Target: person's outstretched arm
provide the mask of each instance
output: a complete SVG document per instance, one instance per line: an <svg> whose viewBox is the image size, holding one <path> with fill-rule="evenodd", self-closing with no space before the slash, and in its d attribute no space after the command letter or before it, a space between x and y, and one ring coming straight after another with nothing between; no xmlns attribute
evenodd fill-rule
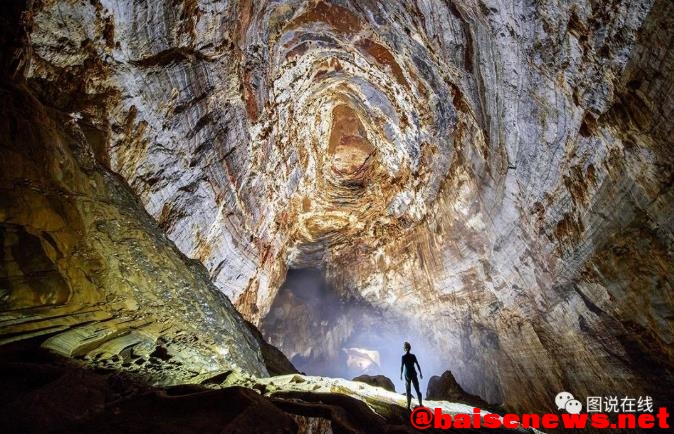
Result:
<svg viewBox="0 0 674 434"><path fill-rule="evenodd" d="M418 358L417 360L415 356L415 362L419 370L419 374L421 379L423 379L423 377L422 373L421 368L418 362Z"/></svg>

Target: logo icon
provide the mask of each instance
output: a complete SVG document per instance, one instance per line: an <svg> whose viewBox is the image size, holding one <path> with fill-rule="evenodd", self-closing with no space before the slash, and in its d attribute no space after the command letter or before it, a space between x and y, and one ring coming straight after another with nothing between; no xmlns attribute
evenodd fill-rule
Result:
<svg viewBox="0 0 674 434"><path fill-rule="evenodd" d="M555 398L555 403L557 406L558 410L566 409L565 408L565 406L568 401L574 399L573 395L571 393L562 391L564 392L562 392L558 393Z"/></svg>
<svg viewBox="0 0 674 434"><path fill-rule="evenodd" d="M414 428L423 430L431 427L432 420L433 418L433 414L429 408L419 406L415 408L410 415L410 419L411 423Z"/></svg>
<svg viewBox="0 0 674 434"><path fill-rule="evenodd" d="M582 405L579 400L572 399L568 401L567 401L565 405L565 410L570 414L579 414L582 410Z"/></svg>
<svg viewBox="0 0 674 434"><path fill-rule="evenodd" d="M582 410L582 405L579 401L575 399L571 393L563 391L557 394L555 398L555 403L557 406L558 410L566 410L570 414L579 414Z"/></svg>

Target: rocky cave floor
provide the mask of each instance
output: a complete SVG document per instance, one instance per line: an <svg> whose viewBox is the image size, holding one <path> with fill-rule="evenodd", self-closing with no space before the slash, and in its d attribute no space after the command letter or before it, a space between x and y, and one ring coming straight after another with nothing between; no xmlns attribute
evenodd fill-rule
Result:
<svg viewBox="0 0 674 434"><path fill-rule="evenodd" d="M154 370L169 374L182 368L168 359L158 349L146 362L148 367L130 370L123 358L106 362L65 358L41 348L36 340L27 340L0 347L0 432L7 433L241 433L256 432L295 433L299 432L344 433L393 433L418 432L410 424L404 395L362 383L341 379L291 374L259 379L237 371L221 371L195 377L192 384L183 384L167 387L156 387L149 384L145 376ZM472 412L472 405L442 401L425 401L427 407L441 407L449 413ZM456 429L442 432L478 432L478 430ZM512 431L496 429L490 432ZM112 367L128 369L123 372Z"/></svg>

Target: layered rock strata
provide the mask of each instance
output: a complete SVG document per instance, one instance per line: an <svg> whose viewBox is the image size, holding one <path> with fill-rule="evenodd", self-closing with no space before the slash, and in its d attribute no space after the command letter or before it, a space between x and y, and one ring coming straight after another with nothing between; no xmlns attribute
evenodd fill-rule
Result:
<svg viewBox="0 0 674 434"><path fill-rule="evenodd" d="M406 2L373 1L108 2L102 1L40 2L23 17L31 23L18 66L34 94L71 118L90 144L91 153L127 181L151 216L184 254L205 264L213 283L294 360L306 366L345 364L344 350L354 346L381 352L405 339L411 326L424 338L425 357L452 371L464 390L517 410L554 410L550 391L568 390L577 395L651 394L663 403L670 399L674 374L672 272L672 95L672 3L665 0L616 1L609 4L592 1L428 1ZM299 315L311 303L281 291L288 269L315 269L325 272L327 298L341 305L329 319ZM51 293L62 301L65 286L55 283ZM6 243L25 236L16 230ZM36 263L47 275L55 270Z"/></svg>
<svg viewBox="0 0 674 434"><path fill-rule="evenodd" d="M1 90L3 102L0 112L0 182L2 194L0 202L0 290L0 345L28 339L61 355L86 360L92 365L135 371L151 383L170 384L186 382L197 375L225 368L236 369L262 376L267 375L266 361L278 372L294 372L287 361L280 363L256 330L251 329L224 294L215 288L201 264L184 256L158 227L120 177L99 164L91 143L78 123L78 118L41 104L21 82L3 85Z"/></svg>

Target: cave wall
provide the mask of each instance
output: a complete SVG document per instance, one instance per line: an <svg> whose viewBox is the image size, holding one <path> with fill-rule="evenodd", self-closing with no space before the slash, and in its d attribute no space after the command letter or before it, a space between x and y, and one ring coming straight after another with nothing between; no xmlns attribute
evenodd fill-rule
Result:
<svg viewBox="0 0 674 434"><path fill-rule="evenodd" d="M25 81L22 68L30 63L31 52L22 45L6 43L2 47L2 105L0 109L0 279L0 346L27 339L61 355L74 358L93 366L133 371L152 384L172 384L188 382L201 374L228 369L235 369L263 377L268 371L260 341L231 303L212 283L203 265L184 256L158 227L120 176L110 171L97 159L95 135L91 126L79 126L80 115L59 109L59 101L39 100ZM30 14L8 1L3 7L3 42L20 40L32 26Z"/></svg>
<svg viewBox="0 0 674 434"><path fill-rule="evenodd" d="M63 112L73 113L99 161L124 178L160 227L184 254L205 264L213 283L253 322L264 325L288 268L322 268L337 296L369 305L370 313L424 328L437 357L467 391L518 410L551 409L550 391L568 389L579 395L649 393L664 401L672 397L653 378L671 381L674 358L672 352L672 94L672 3L667 1L461 1L215 2L178 0L170 2L44 1L33 9L26 77L32 91ZM316 333L299 315L284 316L270 335L293 329L297 337L274 341L292 357L298 347L315 346L319 357L338 353L357 328L344 327L363 311L340 314ZM6 250L18 235L5 236Z"/></svg>

